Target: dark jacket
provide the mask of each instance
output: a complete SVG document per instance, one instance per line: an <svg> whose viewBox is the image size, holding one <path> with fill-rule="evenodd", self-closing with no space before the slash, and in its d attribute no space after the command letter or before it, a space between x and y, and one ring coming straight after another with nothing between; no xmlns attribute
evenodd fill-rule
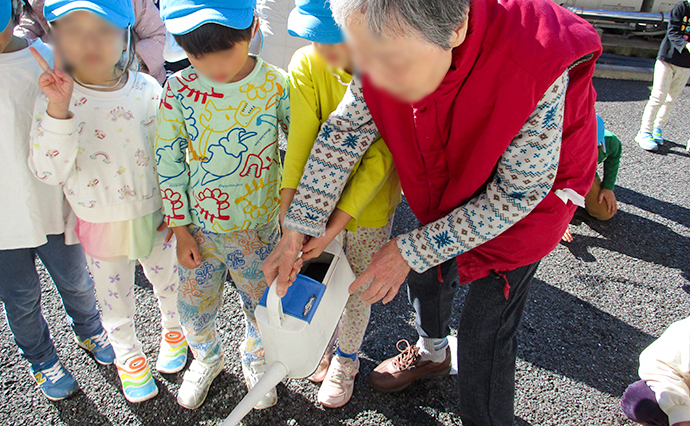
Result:
<svg viewBox="0 0 690 426"><path fill-rule="evenodd" d="M685 68L690 68L690 52L686 47L690 34L690 2L683 0L675 5L672 10L670 16L670 21L667 33L661 44L657 59L661 61Z"/></svg>

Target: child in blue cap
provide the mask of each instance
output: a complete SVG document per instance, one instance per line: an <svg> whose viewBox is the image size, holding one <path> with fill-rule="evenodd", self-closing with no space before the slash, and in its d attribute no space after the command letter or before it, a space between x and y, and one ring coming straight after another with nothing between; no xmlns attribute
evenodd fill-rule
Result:
<svg viewBox="0 0 690 426"><path fill-rule="evenodd" d="M0 299L3 303L8 324L22 355L30 364L30 370L43 393L49 400L60 400L66 398L79 390L79 386L69 371L60 362L46 322L41 312L41 283L35 265L35 257L39 257L50 274L60 295L75 335L76 343L90 352L99 364L112 364L115 355L100 320L94 293L94 285L88 273L82 249L66 220L73 217L60 187L52 187L41 183L33 177L27 163L33 106L41 91L36 83L42 72L30 53L29 45L52 63L52 51L38 39L32 43L12 35L23 2L16 0L0 0L0 107L4 113L0 118L3 131L3 154L0 158L0 191L4 200L0 205L0 216L7 220L12 220L12 225L0 227Z"/></svg>
<svg viewBox="0 0 690 426"><path fill-rule="evenodd" d="M585 209L587 213L596 219L603 221L607 221L613 217L617 211L617 199L614 192L614 189L622 154L622 144L616 135L605 128L605 124L602 118L597 113L597 133L598 155L598 164L603 164L603 179L598 174L596 175L591 188L585 198ZM573 235L568 228L562 238L566 242L573 242Z"/></svg>
<svg viewBox="0 0 690 426"><path fill-rule="evenodd" d="M174 373L183 369L187 360L187 347L177 313L177 289L179 284L174 243L165 229L161 195L154 160L155 123L161 88L153 77L129 69L137 63L132 34L134 15L130 0L46 0L44 10L46 18L51 24L57 52L53 70L37 51L34 55L44 71L37 83L46 95L39 97L35 107L30 163L37 178L50 185L62 185L65 195L77 217L77 234L87 256L103 317L103 322L116 355L116 364L126 400L139 403L155 397L158 392L148 360L136 335L134 323L135 307L134 287L136 262L140 263L158 298L162 333L156 369L164 373ZM68 65L69 72L62 70L62 60Z"/></svg>
<svg viewBox="0 0 690 426"><path fill-rule="evenodd" d="M283 184L282 215L287 212L301 178L320 127L340 103L352 78L353 67L350 53L342 34L332 17L326 0L297 0L288 20L289 34L311 41L313 45L297 50L290 65L292 126L288 139ZM310 240L303 249L303 260L318 256L330 241L344 230L344 249L353 271L359 275L367 269L373 256L390 238L394 212L401 199L400 183L391 154L383 140L379 138L372 145L355 169L328 225L325 237ZM352 397L355 378L359 371L358 353L369 321L370 307L357 297L369 286L365 286L349 298L342 318L338 345L334 356L330 346L318 369L309 379L315 382L322 382L317 401L326 407L335 408L345 405Z"/></svg>
<svg viewBox="0 0 690 426"><path fill-rule="evenodd" d="M267 368L254 310L267 285L262 270L262 264L277 242L279 235L278 217L280 197L281 166L278 145L278 128L287 132L289 121L289 84L284 74L258 57L249 54L249 44L258 29L258 20L255 15L256 0L161 0L161 14L167 29L187 54L192 66L173 75L167 82L159 111L156 150L159 177L168 224L176 235L181 282L178 306L182 325L194 357L179 391L177 402L187 409L195 409L203 403L213 380L223 370L224 357L216 326L216 316L221 305L224 283L229 274L239 293L246 320L246 337L240 349L242 368L248 388L252 389ZM275 387L257 404L256 409L270 407L277 402Z"/></svg>

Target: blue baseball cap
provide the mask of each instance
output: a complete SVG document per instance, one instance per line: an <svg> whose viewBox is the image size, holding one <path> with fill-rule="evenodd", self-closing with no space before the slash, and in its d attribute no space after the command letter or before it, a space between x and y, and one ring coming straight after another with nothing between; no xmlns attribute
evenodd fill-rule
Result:
<svg viewBox="0 0 690 426"><path fill-rule="evenodd" d="M0 0L0 32L4 31L7 27L12 17L12 0Z"/></svg>
<svg viewBox="0 0 690 426"><path fill-rule="evenodd" d="M308 40L313 42L325 44L333 44L342 43L344 39L343 33L333 18L331 11L327 4L327 0L295 0L296 7L292 10L288 18L288 31L290 35Z"/></svg>
<svg viewBox="0 0 690 426"><path fill-rule="evenodd" d="M174 35L180 35L188 33L207 23L213 23L240 30L249 28L252 24L254 19L254 11L256 7L256 0L160 0L160 15L165 24L167 31Z"/></svg>
<svg viewBox="0 0 690 426"><path fill-rule="evenodd" d="M599 145L605 142L605 125L604 121L600 115L596 114L597 120L597 141L598 145Z"/></svg>
<svg viewBox="0 0 690 426"><path fill-rule="evenodd" d="M46 0L44 6L44 15L47 21L51 22L60 18L71 12L78 10L84 10L92 12L98 15L116 26L123 29L134 25L135 19L133 8L131 0L50 0Z"/></svg>

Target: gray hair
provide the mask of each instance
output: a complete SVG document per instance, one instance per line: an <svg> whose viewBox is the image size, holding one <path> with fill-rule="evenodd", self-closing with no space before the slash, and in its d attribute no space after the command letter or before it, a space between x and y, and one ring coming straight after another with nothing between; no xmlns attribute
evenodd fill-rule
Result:
<svg viewBox="0 0 690 426"><path fill-rule="evenodd" d="M469 9L470 0L329 0L330 5L334 18L339 26L343 27L347 19L355 12L361 13L371 32L378 35L388 34L398 36L402 36L411 29L417 32L427 41L444 49L450 49L449 43L452 33L466 21Z"/></svg>

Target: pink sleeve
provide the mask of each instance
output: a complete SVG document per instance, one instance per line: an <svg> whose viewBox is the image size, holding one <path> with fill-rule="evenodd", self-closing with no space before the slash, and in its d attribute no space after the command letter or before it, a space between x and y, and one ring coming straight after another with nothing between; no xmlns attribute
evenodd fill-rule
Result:
<svg viewBox="0 0 690 426"><path fill-rule="evenodd" d="M134 30L138 38L136 46L136 52L141 58L149 69L149 73L161 83L164 81L165 75L163 51L165 36L165 27L160 17L158 8L153 4L152 0L134 0L133 4L136 20Z"/></svg>
<svg viewBox="0 0 690 426"><path fill-rule="evenodd" d="M32 15L25 12L21 15L19 23L14 30L14 35L31 40L43 38L47 33L48 24L43 15L43 8L44 4L43 0L32 0L28 1L34 12ZM46 42L50 40L44 39Z"/></svg>

